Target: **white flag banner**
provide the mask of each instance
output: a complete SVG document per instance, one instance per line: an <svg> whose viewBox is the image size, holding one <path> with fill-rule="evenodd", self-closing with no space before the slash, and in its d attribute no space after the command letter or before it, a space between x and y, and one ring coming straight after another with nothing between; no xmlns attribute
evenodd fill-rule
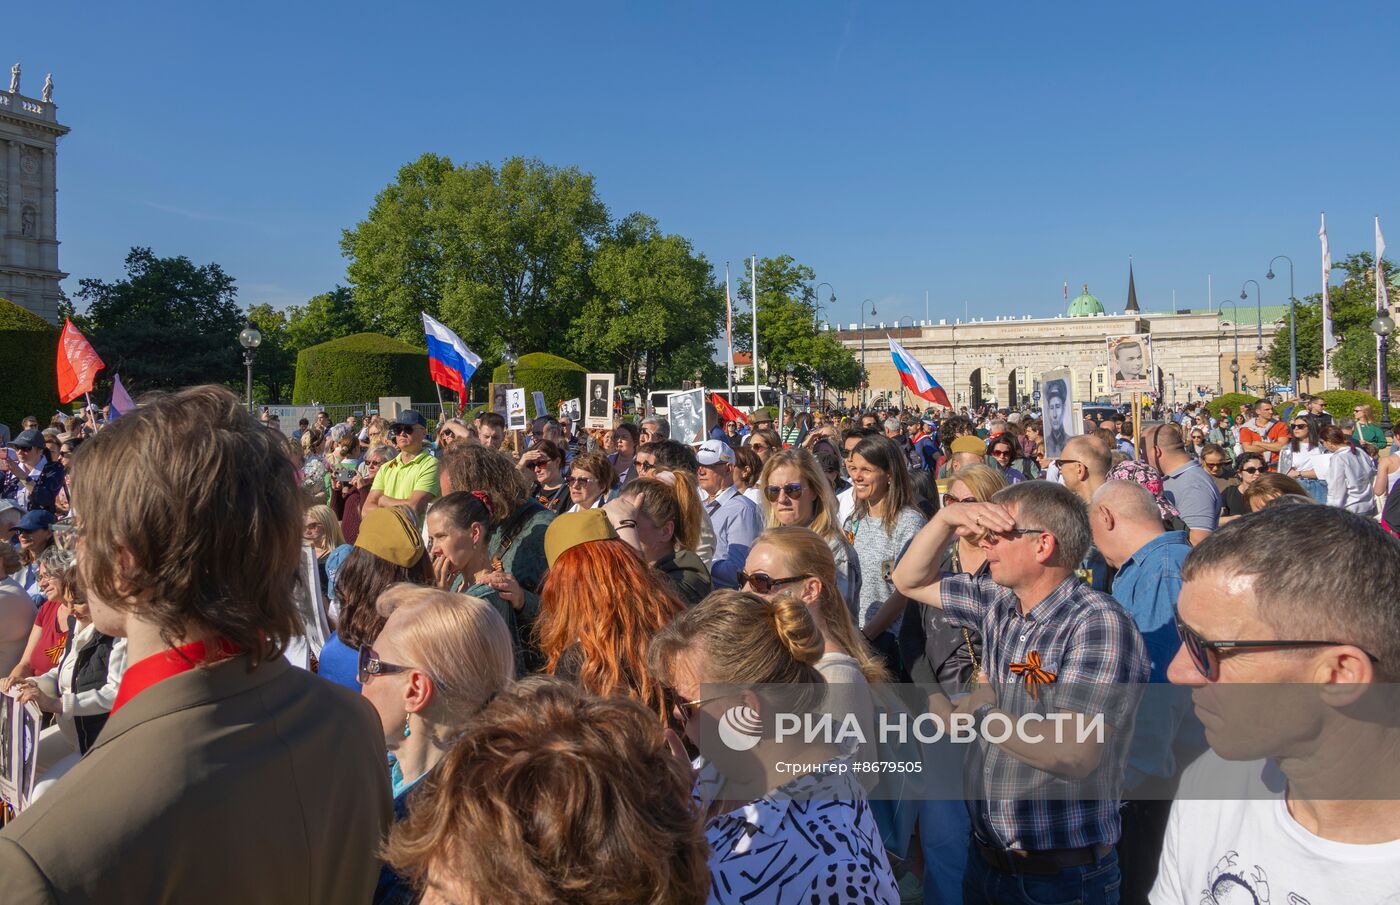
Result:
<svg viewBox="0 0 1400 905"><path fill-rule="evenodd" d="M1322 329L1324 360L1327 353L1337 345L1333 330L1332 310L1330 304L1330 272L1332 264L1327 233L1325 223L1325 212L1321 216L1321 225L1319 234L1322 256Z"/></svg>

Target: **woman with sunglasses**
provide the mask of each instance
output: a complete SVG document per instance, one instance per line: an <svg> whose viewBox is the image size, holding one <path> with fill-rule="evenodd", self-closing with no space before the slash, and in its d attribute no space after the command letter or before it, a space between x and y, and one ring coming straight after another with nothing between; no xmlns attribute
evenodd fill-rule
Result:
<svg viewBox="0 0 1400 905"><path fill-rule="evenodd" d="M1278 473L1294 478L1316 502L1326 502L1328 490L1326 480L1331 455L1320 439L1316 421L1305 414L1295 414L1289 421L1289 438L1280 451Z"/></svg>
<svg viewBox="0 0 1400 905"><path fill-rule="evenodd" d="M358 692L357 666L360 647L373 641L383 627L383 619L375 609L375 600L390 586L404 582L427 586L432 583L433 574L419 529L409 507L397 506L372 511L365 515L355 544L346 556L335 577L335 596L337 611L334 615L335 632L319 653L318 673L324 678Z"/></svg>
<svg viewBox="0 0 1400 905"><path fill-rule="evenodd" d="M382 445L368 449L363 458L354 469L348 480L341 480L347 476L340 472L332 476L332 488L331 505L339 521L346 543L353 544L358 535L365 499L380 468L399 453L392 447Z"/></svg>
<svg viewBox="0 0 1400 905"><path fill-rule="evenodd" d="M1268 471L1262 454L1257 452L1247 452L1240 455L1236 463L1235 480L1221 491L1222 505L1221 523L1249 514L1251 511L1242 493Z"/></svg>
<svg viewBox="0 0 1400 905"><path fill-rule="evenodd" d="M519 469L532 482L531 495L539 505L557 514L564 512L571 504L570 488L562 473L564 455L557 445L550 440L542 439L535 442L521 458Z"/></svg>
<svg viewBox="0 0 1400 905"><path fill-rule="evenodd" d="M782 442L777 432L770 428L754 430L750 435L745 445L755 451L764 462L772 455L783 448Z"/></svg>
<svg viewBox="0 0 1400 905"><path fill-rule="evenodd" d="M988 456L1000 468L1007 483L1018 483L1036 476L1031 472L1036 466L1017 456L1017 442L1013 436L1004 433L993 439L989 445Z"/></svg>
<svg viewBox="0 0 1400 905"><path fill-rule="evenodd" d="M571 504L566 511L572 513L601 507L607 500L615 482L615 472L606 455L598 451L592 451L576 457L572 464L567 482Z"/></svg>
<svg viewBox="0 0 1400 905"><path fill-rule="evenodd" d="M1208 442L1217 444L1228 452L1232 451L1237 441L1233 430L1234 422L1228 412L1224 412L1206 434Z"/></svg>
<svg viewBox="0 0 1400 905"><path fill-rule="evenodd" d="M323 597L329 595L329 586L328 559L332 552L346 543L343 533L333 511L329 506L318 504L309 507L304 515L303 540L312 547L316 557L318 569L318 578Z"/></svg>
<svg viewBox="0 0 1400 905"><path fill-rule="evenodd" d="M758 481L762 493L761 504L765 528L792 527L809 528L825 541L833 557L835 569L835 589L853 610L861 595L861 572L858 557L842 529L839 519L839 508L834 490L813 455L804 448L777 451L767 462Z"/></svg>
<svg viewBox="0 0 1400 905"><path fill-rule="evenodd" d="M1186 452L1194 458L1200 460L1203 454L1204 448L1207 442L1204 429L1198 425L1192 427L1188 433L1186 447Z"/></svg>
<svg viewBox="0 0 1400 905"><path fill-rule="evenodd" d="M793 903L813 901L894 905L901 900L865 790L849 770L825 769L846 762L834 745L804 744L798 753L774 740L775 712L811 712L822 707L826 682L816 667L826 646L805 605L796 597L782 594L770 600L748 593L723 589L680 615L657 634L648 651L649 673L674 691L680 703L676 709L686 735L696 742L713 737L726 714L742 705L757 738L749 754L753 763L769 765L762 777L763 796L734 795L729 781L712 763L702 762L694 785L709 845L712 889L725 891L726 900ZM718 685L762 686L754 691L702 698L702 688ZM755 844L753 814L765 814L760 845ZM792 766L792 773L774 769L779 762ZM677 739L673 746L686 762Z"/></svg>
<svg viewBox="0 0 1400 905"><path fill-rule="evenodd" d="M49 546L38 558L37 568L39 585L45 600L31 617L32 627L20 658L5 677L0 678L0 693L6 693L15 682L32 676L45 674L58 663L68 638L73 596L69 589L70 580L74 577L75 558L72 552Z"/></svg>
<svg viewBox="0 0 1400 905"><path fill-rule="evenodd" d="M396 822L409 815L408 793L431 773L459 740L469 720L513 683L515 666L508 629L494 609L482 600L410 585L395 585L379 595L375 609L384 622L373 642L362 645L358 650L357 677L362 693L378 714L388 752ZM376 905L413 901L413 892L405 880L384 867L373 900Z"/></svg>

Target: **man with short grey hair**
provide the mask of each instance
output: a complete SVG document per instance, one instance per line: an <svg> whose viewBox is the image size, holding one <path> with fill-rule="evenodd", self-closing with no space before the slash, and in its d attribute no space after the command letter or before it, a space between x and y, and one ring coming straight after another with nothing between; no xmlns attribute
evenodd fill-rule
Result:
<svg viewBox="0 0 1400 905"><path fill-rule="evenodd" d="M640 424L640 443L650 443L669 439L670 431L668 421L657 416L653 415L642 420Z"/></svg>
<svg viewBox="0 0 1400 905"><path fill-rule="evenodd" d="M1175 507L1189 530L1189 539L1192 544L1198 544L1217 528L1221 505L1220 494L1213 480L1195 459L1187 453L1181 431L1173 425L1160 424L1143 431L1147 464L1158 469L1163 475L1163 494Z"/></svg>
<svg viewBox="0 0 1400 905"><path fill-rule="evenodd" d="M1211 749L1186 770L1167 828L1151 905L1194 905L1199 902L1377 903L1391 901L1400 886L1400 772L1393 683L1400 674L1400 542L1372 520L1330 505L1270 507L1227 524L1196 547L1184 565L1177 620L1183 644L1167 670L1171 683L1189 687ZM1324 566L1313 558L1279 553L1306 550L1324 554Z"/></svg>
<svg viewBox="0 0 1400 905"><path fill-rule="evenodd" d="M915 601L942 608L951 622L982 634L984 683L957 705L958 712L971 714L982 738L966 758L964 774L973 829L963 900L969 904L1074 900L1099 905L1117 902L1119 871L1115 847L1120 835L1119 802L1113 794L1051 800L1030 794L1019 800L989 790L1044 788L1046 783L1118 776L1125 764L1133 725L1133 699L1122 687L1148 680L1149 662L1140 633L1122 608L1107 595L1090 588L1075 575L1091 536L1084 502L1063 486L1046 481L1027 481L1002 489L988 503L966 503L945 507L915 536L892 575L897 590ZM988 719L1015 721L1028 705L1073 718L1101 719L1107 731L1086 740L1048 745L1016 733L991 742ZM990 574L945 574L940 565L949 547L958 538L976 538L985 554Z"/></svg>

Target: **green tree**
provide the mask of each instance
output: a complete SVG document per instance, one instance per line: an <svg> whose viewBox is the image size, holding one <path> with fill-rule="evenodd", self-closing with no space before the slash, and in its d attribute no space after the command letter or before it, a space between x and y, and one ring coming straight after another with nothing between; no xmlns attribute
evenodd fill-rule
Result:
<svg viewBox="0 0 1400 905"><path fill-rule="evenodd" d="M576 320L592 292L589 272L595 248L607 233L608 212L597 196L593 177L575 168L551 167L536 159L508 158L497 168L488 163L454 165L448 157L427 154L401 168L395 181L378 194L365 220L342 233L341 249L349 261L348 274L357 308L366 327L418 345L423 339L420 311L438 316L483 358L499 360L507 342L519 353L539 351L570 355L567 326Z"/></svg>
<svg viewBox="0 0 1400 905"><path fill-rule="evenodd" d="M364 320L355 303L352 291L348 287L336 286L331 291L313 296L305 306L294 306L286 311L286 325L288 344L293 356L302 349L369 330L369 325Z"/></svg>
<svg viewBox="0 0 1400 905"><path fill-rule="evenodd" d="M809 386L817 380L833 388L851 388L859 383L859 366L853 354L829 334L818 333L815 314L814 271L786 254L775 258L760 258L757 265L759 356L769 384L779 375L790 377L800 385ZM735 317L736 347L747 350L751 347L752 315ZM745 276L740 279L739 298L752 298L749 278Z"/></svg>
<svg viewBox="0 0 1400 905"><path fill-rule="evenodd" d="M1345 274L1341 285L1329 287L1329 295L1333 316L1333 330L1339 345L1331 352L1332 370L1347 388L1374 388L1375 366L1375 336L1371 329L1371 322L1375 316L1374 255L1364 251L1350 255L1333 267ZM1310 295L1296 307L1298 338L1298 369L1300 376L1317 376L1322 370L1322 326L1321 293ZM1276 336L1267 354L1268 369L1274 374L1287 375L1289 371L1289 333L1286 324ZM1387 363L1388 377L1393 382L1400 373L1400 356L1392 356ZM1394 272L1391 262L1387 260L1382 263L1387 274Z"/></svg>
<svg viewBox="0 0 1400 905"><path fill-rule="evenodd" d="M289 344L287 312L276 309L266 303L251 305L247 312L247 319L262 333L262 339L253 359L254 397L273 404L286 403L294 382L297 349Z"/></svg>
<svg viewBox="0 0 1400 905"><path fill-rule="evenodd" d="M84 326L93 345L106 364L108 373L119 372L131 392L155 389L173 389L195 384L236 382L243 375L237 336L244 324L244 315L236 302L236 282L215 263L197 266L186 257L157 258L149 248L133 247L124 261L126 278L111 282L98 279L83 279L75 296L85 304Z"/></svg>
<svg viewBox="0 0 1400 905"><path fill-rule="evenodd" d="M711 264L681 236L661 233L654 219L636 212L619 223L610 236L599 245L589 273L595 290L570 331L577 357L591 366L622 371L625 384L646 386L675 386L702 370L714 355L714 337L724 314L722 290L716 285ZM646 380L638 379L644 369Z"/></svg>

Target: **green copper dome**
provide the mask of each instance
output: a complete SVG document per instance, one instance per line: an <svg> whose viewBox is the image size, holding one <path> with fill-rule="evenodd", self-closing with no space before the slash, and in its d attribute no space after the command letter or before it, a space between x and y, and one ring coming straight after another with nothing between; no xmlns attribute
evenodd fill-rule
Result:
<svg viewBox="0 0 1400 905"><path fill-rule="evenodd" d="M1068 316L1073 317L1089 316L1104 313L1104 309L1100 301L1088 292L1087 284L1084 284L1082 293L1071 301L1068 312Z"/></svg>

